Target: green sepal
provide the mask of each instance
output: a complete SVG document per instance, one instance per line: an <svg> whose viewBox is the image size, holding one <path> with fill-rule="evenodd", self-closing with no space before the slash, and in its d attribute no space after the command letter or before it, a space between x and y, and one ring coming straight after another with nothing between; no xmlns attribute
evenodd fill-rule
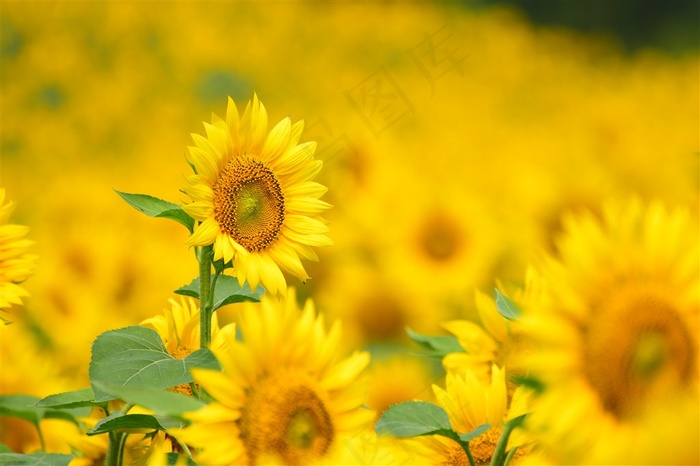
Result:
<svg viewBox="0 0 700 466"><path fill-rule="evenodd" d="M212 309L215 310L225 305L247 301L252 302L259 302L261 297L265 293L265 289L259 284L253 292L247 282L241 287L238 282L234 277L227 275L220 275L217 280L215 289ZM175 293L199 299L200 287L200 278L196 277L190 284L175 290Z"/></svg>
<svg viewBox="0 0 700 466"><path fill-rule="evenodd" d="M133 194L120 192L115 190L116 193L130 205L139 211L151 217L166 218L173 220L187 227L191 234L194 230L195 220L184 211L181 206L149 195L141 194Z"/></svg>
<svg viewBox="0 0 700 466"><path fill-rule="evenodd" d="M463 442L468 442L481 435L487 431L492 426L489 424L482 424L471 431L463 434L459 434L459 439Z"/></svg>
<svg viewBox="0 0 700 466"><path fill-rule="evenodd" d="M512 382L519 386L523 386L528 388L532 390L537 394L542 394L545 390L546 386L542 381L532 376L526 375L515 375L511 377Z"/></svg>
<svg viewBox="0 0 700 466"><path fill-rule="evenodd" d="M96 402L108 401L115 398L103 389L118 389L124 387L137 389L144 388L165 389L175 386L192 382L194 380L189 370L194 367L220 370L219 364L211 351L205 348L200 349L181 359L176 359L167 352L159 335L153 330L138 325L105 332L98 336L92 347L92 356L89 368L89 375Z"/></svg>
<svg viewBox="0 0 700 466"><path fill-rule="evenodd" d="M432 403L421 401L410 401L392 405L384 411L375 425L376 435L386 435L400 438L427 435L444 435L443 431L452 431L448 415L442 407Z"/></svg>
<svg viewBox="0 0 700 466"><path fill-rule="evenodd" d="M500 315L509 320L517 320L521 316L522 312L518 307L512 300L502 293L497 289L495 289L496 297L495 303L498 311Z"/></svg>
<svg viewBox="0 0 700 466"><path fill-rule="evenodd" d="M100 420L93 429L87 430L87 435L92 436L115 431L152 430L166 431L173 428L181 428L185 426L185 422L170 418L145 414L126 414L116 413Z"/></svg>
<svg viewBox="0 0 700 466"><path fill-rule="evenodd" d="M459 343L457 338L453 336L427 336L416 333L409 328L405 328L409 338L426 350L425 354L431 357L442 358L449 353L460 352L464 352L464 348Z"/></svg>
<svg viewBox="0 0 700 466"><path fill-rule="evenodd" d="M198 466L196 462L191 458L184 455L179 454L171 452L166 454L167 460L167 466L182 466L183 462L183 459L186 459L186 466Z"/></svg>
<svg viewBox="0 0 700 466"><path fill-rule="evenodd" d="M73 455L38 452L28 454L8 453L4 452L0 454L0 464L4 466L67 466L76 457Z"/></svg>

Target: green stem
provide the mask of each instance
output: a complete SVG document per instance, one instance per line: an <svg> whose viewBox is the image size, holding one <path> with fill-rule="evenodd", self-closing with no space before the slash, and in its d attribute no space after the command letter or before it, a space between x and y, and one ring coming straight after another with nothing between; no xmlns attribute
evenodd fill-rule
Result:
<svg viewBox="0 0 700 466"><path fill-rule="evenodd" d="M200 247L199 256L200 288L200 348L207 348L211 341L211 332L212 304L212 297L213 293L211 275L211 266L213 255L213 245Z"/></svg>
<svg viewBox="0 0 700 466"><path fill-rule="evenodd" d="M490 466L504 466L506 459L506 448L510 435L515 428L521 425L526 415L523 415L511 420L505 425L494 452Z"/></svg>
<svg viewBox="0 0 700 466"><path fill-rule="evenodd" d="M46 445L45 440L41 427L41 420L38 420L36 424L35 425L37 430L39 441L40 441L41 451L46 451Z"/></svg>
<svg viewBox="0 0 700 466"><path fill-rule="evenodd" d="M508 453L505 460L504 465L504 466L508 466L510 463L515 454L518 447L513 447Z"/></svg>
<svg viewBox="0 0 700 466"><path fill-rule="evenodd" d="M109 432L109 442L105 464L105 466L121 466L119 460L120 460L121 440L124 434L115 432Z"/></svg>
<svg viewBox="0 0 700 466"><path fill-rule="evenodd" d="M461 441L462 446L465 451L469 461L470 465L471 466L476 466L475 461L471 453L469 446L469 442L466 442L462 443Z"/></svg>

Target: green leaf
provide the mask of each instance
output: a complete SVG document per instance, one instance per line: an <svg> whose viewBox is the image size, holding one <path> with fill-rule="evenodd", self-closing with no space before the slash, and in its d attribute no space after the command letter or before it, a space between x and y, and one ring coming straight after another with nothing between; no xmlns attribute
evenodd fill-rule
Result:
<svg viewBox="0 0 700 466"><path fill-rule="evenodd" d="M28 395L4 395L0 397L0 417L15 417L23 419L37 425L44 416L45 409L33 406L40 399L36 397Z"/></svg>
<svg viewBox="0 0 700 466"><path fill-rule="evenodd" d="M429 356L441 358L450 353L459 352L464 352L464 348L459 343L457 338L453 336L427 336L416 333L409 328L406 328L406 332L411 339L422 347L427 350Z"/></svg>
<svg viewBox="0 0 700 466"><path fill-rule="evenodd" d="M179 466L183 464L183 459L187 459L185 464L188 466L197 466L197 464L190 458L184 455L179 454L170 452L166 454L167 458L167 466Z"/></svg>
<svg viewBox="0 0 700 466"><path fill-rule="evenodd" d="M510 379L517 385L524 386L534 391L535 393L540 394L545 391L545 384L541 381L533 376L525 375L515 375Z"/></svg>
<svg viewBox="0 0 700 466"><path fill-rule="evenodd" d="M265 289L259 284L254 293L246 282L242 288L234 277L227 275L220 275L217 280L214 294L213 311L225 305L247 301L254 302L259 302L261 296L265 293ZM176 294L188 296L199 299L200 283L200 277L193 280L190 284L175 290Z"/></svg>
<svg viewBox="0 0 700 466"><path fill-rule="evenodd" d="M205 406L205 404L195 399L178 393L154 389L155 388L126 388L106 387L98 385L100 388L114 397L129 403L143 407L155 412L156 415L172 417L180 417L183 413L197 410Z"/></svg>
<svg viewBox="0 0 700 466"><path fill-rule="evenodd" d="M68 408L87 407L98 406L99 404L94 402L94 394L92 388L88 387L81 389L48 396L38 401L35 406L39 407L58 408Z"/></svg>
<svg viewBox="0 0 700 466"><path fill-rule="evenodd" d="M2 443L0 443L0 453L12 453L13 451L6 445Z"/></svg>
<svg viewBox="0 0 700 466"><path fill-rule="evenodd" d="M155 217L172 219L185 226L192 233L194 229L195 220L185 212L180 205L168 202L149 195L141 194L133 194L120 192L115 190L117 194L133 207L151 217Z"/></svg>
<svg viewBox="0 0 700 466"><path fill-rule="evenodd" d="M498 311L503 317L509 320L516 320L521 316L521 311L513 301L509 298L503 294L497 289L495 289L496 297L495 303Z"/></svg>
<svg viewBox="0 0 700 466"><path fill-rule="evenodd" d="M471 431L467 433L459 435L459 439L464 442L468 442L481 435L488 430L492 426L489 424L482 424Z"/></svg>
<svg viewBox="0 0 700 466"><path fill-rule="evenodd" d="M92 357L89 368L89 375L96 402L108 401L115 398L101 388L145 388L164 389L194 381L189 371L193 367L220 369L218 362L209 349L202 348L181 359L177 359L168 354L159 335L153 330L137 326L108 331L98 336L92 347Z"/></svg>
<svg viewBox="0 0 700 466"><path fill-rule="evenodd" d="M30 454L4 453L0 453L0 464L4 466L67 466L74 459L74 455L43 453L45 452L38 452Z"/></svg>
<svg viewBox="0 0 700 466"><path fill-rule="evenodd" d="M385 411L375 425L375 429L378 435L388 435L400 438L427 435L433 435L437 434L444 435L443 431L452 431L448 416L444 409L436 404L420 401L411 401L393 405Z"/></svg>
<svg viewBox="0 0 700 466"><path fill-rule="evenodd" d="M116 413L101 420L91 429L86 433L89 435L96 435L114 431L126 431L135 429L144 430L157 430L166 431L173 428L180 428L185 426L184 422L173 419L145 414L126 414Z"/></svg>
<svg viewBox="0 0 700 466"><path fill-rule="evenodd" d="M59 419L78 424L77 418L89 414L89 408L88 411L71 409L52 409L35 405L40 399L36 397L27 395L5 395L0 397L0 417L4 416L21 418L37 426L42 419Z"/></svg>

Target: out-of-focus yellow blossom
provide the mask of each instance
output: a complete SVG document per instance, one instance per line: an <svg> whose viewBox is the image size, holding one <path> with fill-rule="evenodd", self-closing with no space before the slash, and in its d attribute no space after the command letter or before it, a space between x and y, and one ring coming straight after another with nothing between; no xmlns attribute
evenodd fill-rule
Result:
<svg viewBox="0 0 700 466"><path fill-rule="evenodd" d="M222 350L213 349L224 371L193 370L195 379L216 401L188 415L194 424L180 432L179 438L198 449L195 458L200 464L334 464L335 455L343 455L345 439L359 434L368 427L374 416L373 412L362 407L366 394L366 386L360 375L369 362L369 354L357 352L341 360L338 354L341 335L340 323L336 322L327 332L322 314L317 316L312 301L308 300L301 311L297 306L295 289L290 289L286 299L281 300L265 295L259 305L247 303L238 322L244 340L232 342Z"/></svg>
<svg viewBox="0 0 700 466"><path fill-rule="evenodd" d="M314 159L315 141L298 144L304 127L303 120L292 125L290 117L284 119L268 132L268 119L266 109L255 94L252 105L249 101L242 118L238 113L235 102L229 97L225 121L213 115L211 124L205 124L207 138L193 134L195 145L190 147L188 161L196 172L188 178L190 186L184 189L193 202L184 205L183 209L199 222L187 243L191 246L214 245L214 260L233 261L234 272L240 284L249 283L253 291L260 282L272 294L285 293L286 283L281 269L305 281L308 277L299 256L313 260L318 258L312 246L327 246L333 244L326 235L328 227L320 216L330 205L319 199L328 189L312 180L322 167L322 162Z"/></svg>
<svg viewBox="0 0 700 466"><path fill-rule="evenodd" d="M4 188L0 188L0 310L5 310L14 305L22 305L22 297L28 297L28 292L19 284L31 276L36 264L36 256L29 253L30 248L34 242L25 238L29 230L28 226L9 224L9 218L15 207L15 202L6 201L6 193Z"/></svg>
<svg viewBox="0 0 700 466"><path fill-rule="evenodd" d="M657 202L647 205L635 199L627 202L610 202L604 205L601 220L590 214L568 216L565 220L566 233L558 240L558 256L546 258L539 268L542 276L540 299L529 303L522 324L537 350L526 357L534 375L546 384L546 390L534 406L529 426L541 435L539 441L556 462L577 463L604 463L625 457L634 458L639 445L635 439L650 439L653 427L645 418L645 412L659 400L675 400L684 393L697 397L698 391L699 260L697 236L697 220L684 208L669 209ZM668 464L686 460L687 449L665 449L652 461ZM676 431L697 430L697 422L673 414L673 419L685 419L686 424L673 424ZM678 403L670 402L656 409L675 414L680 408Z"/></svg>
<svg viewBox="0 0 700 466"><path fill-rule="evenodd" d="M397 354L385 360L373 359L369 369L368 392L367 406L376 412L378 416L391 405L412 400L421 400L432 401L433 395L429 388L435 377L431 372L429 367L425 362L412 355L403 356Z"/></svg>

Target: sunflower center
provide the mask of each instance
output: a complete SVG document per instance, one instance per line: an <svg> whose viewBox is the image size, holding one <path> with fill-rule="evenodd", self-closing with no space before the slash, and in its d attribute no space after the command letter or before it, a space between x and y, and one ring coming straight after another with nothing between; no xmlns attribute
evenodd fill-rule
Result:
<svg viewBox="0 0 700 466"><path fill-rule="evenodd" d="M617 293L599 304L586 334L585 349L585 369L587 378L599 397L605 409L621 419L632 416L645 401L686 383L692 378L696 361L695 341L690 330L676 308L659 293L637 287L631 287Z"/></svg>
<svg viewBox="0 0 700 466"><path fill-rule="evenodd" d="M275 458L289 465L307 464L323 456L330 446L334 437L334 429L329 415L323 402L314 389L310 379L300 374L284 372L269 376L252 388L240 420L241 434L253 465L266 458Z"/></svg>
<svg viewBox="0 0 700 466"><path fill-rule="evenodd" d="M452 446L446 456L446 461L442 462L442 466L467 466L470 464L467 456L464 450L459 444Z"/></svg>
<svg viewBox="0 0 700 466"><path fill-rule="evenodd" d="M235 157L225 166L213 187L214 216L221 229L249 252L263 251L277 239L285 217L285 208L284 197L279 182L272 171L259 161L244 157Z"/></svg>
<svg viewBox="0 0 700 466"><path fill-rule="evenodd" d="M406 324L406 311L393 297L386 295L376 294L367 297L358 304L357 311L357 320L365 335L371 340L384 340L403 337Z"/></svg>
<svg viewBox="0 0 700 466"><path fill-rule="evenodd" d="M502 428L498 427L494 427L487 430L486 432L470 441L469 444L470 450L477 465L484 465L489 464L495 451L497 443L502 432Z"/></svg>
<svg viewBox="0 0 700 466"><path fill-rule="evenodd" d="M425 223L419 235L419 247L427 257L434 261L439 262L447 261L454 257L458 252L462 245L462 237L458 229L451 220L442 215L436 215Z"/></svg>

